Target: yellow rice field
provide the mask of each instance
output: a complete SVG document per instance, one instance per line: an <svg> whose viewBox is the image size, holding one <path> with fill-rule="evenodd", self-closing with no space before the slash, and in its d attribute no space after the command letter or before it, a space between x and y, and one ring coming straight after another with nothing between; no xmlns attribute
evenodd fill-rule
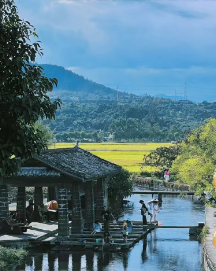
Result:
<svg viewBox="0 0 216 271"><path fill-rule="evenodd" d="M80 143L79 146L84 149L102 158L119 165L133 173L141 173L142 162L144 154L147 154L159 147L169 147L172 143ZM53 145L49 148L70 148L74 147L75 143L56 143L55 146ZM145 170L152 172L154 169L150 167L145 167L144 171Z"/></svg>

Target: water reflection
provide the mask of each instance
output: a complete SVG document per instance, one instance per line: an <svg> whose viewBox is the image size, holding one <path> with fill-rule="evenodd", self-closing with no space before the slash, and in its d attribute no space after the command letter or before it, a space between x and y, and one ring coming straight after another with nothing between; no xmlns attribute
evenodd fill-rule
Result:
<svg viewBox="0 0 216 271"><path fill-rule="evenodd" d="M17 270L33 271L37 270L44 271L116 271L139 271L143 270L152 271L158 270L163 271L201 271L201 245L193 237L189 237L188 229L158 229L153 231L145 238L138 243L128 252L111 253L106 251L93 252L93 250L68 252L66 251L59 252L53 251L41 253L31 253L25 265L19 267ZM204 207L198 204L194 205L190 197L182 199L176 197L164 196L159 216L159 220L163 222L163 225L195 225L200 221L204 221ZM134 202L134 209L126 211L121 217L122 220L129 217L133 220L141 220L139 201L141 197L146 203L149 199L148 195L133 195L130 200Z"/></svg>

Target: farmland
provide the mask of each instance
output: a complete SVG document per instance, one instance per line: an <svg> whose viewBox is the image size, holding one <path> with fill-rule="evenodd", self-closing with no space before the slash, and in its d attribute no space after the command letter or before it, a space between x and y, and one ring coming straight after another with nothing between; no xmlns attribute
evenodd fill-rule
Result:
<svg viewBox="0 0 216 271"><path fill-rule="evenodd" d="M142 165L143 155L149 153L157 148L162 147L162 146L167 147L171 145L171 143L79 143L79 147L84 149L102 158L119 165L133 173L140 173ZM55 146L53 145L49 148L70 148L74 147L75 143L56 143ZM154 169L150 167L145 167L145 170L152 172Z"/></svg>

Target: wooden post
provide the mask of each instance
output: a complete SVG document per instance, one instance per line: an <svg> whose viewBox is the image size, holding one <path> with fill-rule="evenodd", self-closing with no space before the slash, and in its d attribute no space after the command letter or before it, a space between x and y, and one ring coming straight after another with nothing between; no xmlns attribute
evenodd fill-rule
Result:
<svg viewBox="0 0 216 271"><path fill-rule="evenodd" d="M18 216L20 220L20 222L25 222L26 220L26 200L25 187L18 187L17 200L17 211L19 214Z"/></svg>
<svg viewBox="0 0 216 271"><path fill-rule="evenodd" d="M56 192L56 188L54 187L48 187L48 201L55 200L57 200Z"/></svg>
<svg viewBox="0 0 216 271"><path fill-rule="evenodd" d="M8 196L8 189L7 185L0 185L0 224L4 218L8 217L9 213Z"/></svg>
<svg viewBox="0 0 216 271"><path fill-rule="evenodd" d="M160 193L158 193L158 200L161 204L162 200L162 194Z"/></svg>
<svg viewBox="0 0 216 271"><path fill-rule="evenodd" d="M58 203L58 237L64 237L69 236L69 226L68 207L68 193L67 188L66 188L63 186L59 186L58 189L58 196L59 194Z"/></svg>
<svg viewBox="0 0 216 271"><path fill-rule="evenodd" d="M42 204L43 204L43 194L42 187L35 187L34 198L34 219L35 221L39 221L40 220L40 216L38 210L38 206Z"/></svg>
<svg viewBox="0 0 216 271"><path fill-rule="evenodd" d="M85 227L93 229L93 224L95 220L94 200L93 184L92 180L90 183L90 181L85 183Z"/></svg>
<svg viewBox="0 0 216 271"><path fill-rule="evenodd" d="M104 203L104 184L103 179L98 179L97 182L96 192L95 199L96 207L96 211L95 215L96 219L97 220L101 221L102 217L101 218L101 213L103 209Z"/></svg>
<svg viewBox="0 0 216 271"><path fill-rule="evenodd" d="M79 183L77 182L73 182L71 190L72 194L72 202L73 207L72 214L72 223L71 232L74 233L81 233L83 229L82 217L81 206L80 189Z"/></svg>

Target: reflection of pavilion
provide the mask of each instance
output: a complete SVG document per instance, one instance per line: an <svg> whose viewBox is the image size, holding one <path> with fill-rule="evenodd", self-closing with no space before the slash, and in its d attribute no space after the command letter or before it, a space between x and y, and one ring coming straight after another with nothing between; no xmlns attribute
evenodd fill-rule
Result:
<svg viewBox="0 0 216 271"><path fill-rule="evenodd" d="M39 155L34 156L33 158L25 161L22 165L21 171L17 175L8 177L4 179L4 184L0 186L0 222L4 218L8 216L8 185L14 186L18 187L17 204L17 210L25 218L26 197L25 192L25 187L35 187L34 196L34 222L39 220L38 206L43 203L43 196L42 187L48 187L48 200L57 199L59 207L58 212L58 237L69 236L68 211L71 210L72 214L72 233L81 233L85 222L85 226L92 227L95 219L101 218L100 214L103 206L107 204L107 182L110 176L118 174L121 169L121 167L100 158L78 147L78 145L73 148L67 149L54 149L45 151Z"/></svg>

